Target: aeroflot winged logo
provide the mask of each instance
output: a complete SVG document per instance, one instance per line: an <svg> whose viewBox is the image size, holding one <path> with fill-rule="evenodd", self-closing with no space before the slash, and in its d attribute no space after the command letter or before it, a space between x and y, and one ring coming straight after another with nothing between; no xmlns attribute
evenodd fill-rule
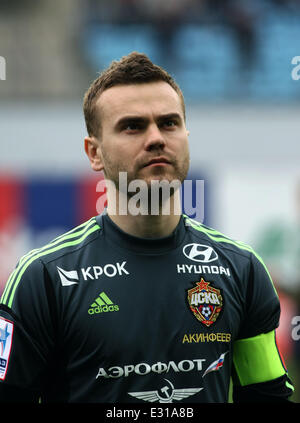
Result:
<svg viewBox="0 0 300 423"><path fill-rule="evenodd" d="M192 260L197 262L208 263L214 261L218 259L218 255L212 247L205 245L195 243L191 243L184 246L183 251L184 255L188 258Z"/></svg>
<svg viewBox="0 0 300 423"><path fill-rule="evenodd" d="M179 401L194 395L202 390L204 388L193 388L175 389L173 384L167 379L163 379L168 383L159 390L148 391L140 392L129 392L128 394L138 399L149 402L169 403L173 403L174 400Z"/></svg>

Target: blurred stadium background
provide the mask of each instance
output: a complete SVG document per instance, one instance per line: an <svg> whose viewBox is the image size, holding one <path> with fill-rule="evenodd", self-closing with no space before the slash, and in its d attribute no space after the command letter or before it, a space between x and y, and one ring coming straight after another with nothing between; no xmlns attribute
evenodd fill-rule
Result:
<svg viewBox="0 0 300 423"><path fill-rule="evenodd" d="M100 71L112 61L134 50L147 53L153 61L165 67L180 84L186 99L192 163L190 179L204 179L205 207L204 222L230 236L250 244L260 253L269 267L281 297L282 315L278 334L279 342L291 375L299 392L300 342L292 339L292 317L300 314L300 144L299 140L300 80L292 77L292 58L300 55L300 0L294 0L94 0L14 0L0 0L0 54L5 60L5 78L0 79L0 292L20 256L97 213L96 202L99 197L95 186L100 177L93 174L83 150L83 139L86 133L82 111L82 99L85 91ZM296 390L293 400L299 402L300 394Z"/></svg>

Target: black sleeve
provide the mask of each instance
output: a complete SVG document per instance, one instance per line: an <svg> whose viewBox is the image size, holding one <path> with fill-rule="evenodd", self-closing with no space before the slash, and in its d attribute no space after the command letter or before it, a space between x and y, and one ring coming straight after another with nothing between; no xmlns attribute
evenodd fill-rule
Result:
<svg viewBox="0 0 300 423"><path fill-rule="evenodd" d="M260 334L269 332L277 328L279 324L280 314L280 305L279 298L272 280L267 268L261 258L255 254L251 254L251 258L249 263L248 280L244 281L247 285L246 296L246 311L240 331L239 336L240 339L253 337Z"/></svg>
<svg viewBox="0 0 300 423"><path fill-rule="evenodd" d="M49 303L49 284L48 275L41 260L35 260L25 268L24 264L17 266L1 298L0 309L0 327L3 340L0 346L0 402L8 401L35 402L41 395L45 386L45 378L53 361L55 329L53 325L53 317Z"/></svg>
<svg viewBox="0 0 300 423"><path fill-rule="evenodd" d="M233 403L286 403L291 402L289 398L291 394L291 389L288 387L292 385L290 380L286 374L270 381L255 384L242 386L233 385Z"/></svg>
<svg viewBox="0 0 300 423"><path fill-rule="evenodd" d="M39 395L35 392L11 386L7 384L0 383L0 403L38 403L39 401Z"/></svg>
<svg viewBox="0 0 300 423"><path fill-rule="evenodd" d="M233 386L233 402L278 402L287 401L293 392L293 387L288 375L282 356L279 352L276 340L276 329L279 323L280 313L280 305L278 296L267 268L259 256L252 253L247 286L246 311L239 338L235 342L233 348L233 368L232 372Z"/></svg>

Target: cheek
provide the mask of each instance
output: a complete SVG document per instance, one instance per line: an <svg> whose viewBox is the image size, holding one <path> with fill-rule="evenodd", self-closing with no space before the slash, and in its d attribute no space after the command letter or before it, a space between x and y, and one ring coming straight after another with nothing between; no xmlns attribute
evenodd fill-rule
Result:
<svg viewBox="0 0 300 423"><path fill-rule="evenodd" d="M177 155L179 161L183 159L184 161L188 156L189 158L189 145L187 137L180 137L176 142L176 146L173 147L176 149Z"/></svg>
<svg viewBox="0 0 300 423"><path fill-rule="evenodd" d="M107 171L111 172L115 174L124 171L130 173L134 166L135 161L135 157L128 154L127 150L123 145L121 149L119 146L114 146L103 151L103 159L104 167L106 167Z"/></svg>

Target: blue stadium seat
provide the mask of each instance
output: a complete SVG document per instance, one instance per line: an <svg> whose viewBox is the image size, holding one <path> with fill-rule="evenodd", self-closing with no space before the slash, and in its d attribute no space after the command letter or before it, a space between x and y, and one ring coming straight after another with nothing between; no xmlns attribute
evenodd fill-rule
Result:
<svg viewBox="0 0 300 423"><path fill-rule="evenodd" d="M151 27L142 25L118 26L120 25L101 24L103 25L95 25L87 30L84 37L84 47L88 60L92 66L99 70L109 65L111 61L116 60L129 53L133 50L146 53L154 62L157 58L157 50L155 45L153 42L153 31Z"/></svg>

